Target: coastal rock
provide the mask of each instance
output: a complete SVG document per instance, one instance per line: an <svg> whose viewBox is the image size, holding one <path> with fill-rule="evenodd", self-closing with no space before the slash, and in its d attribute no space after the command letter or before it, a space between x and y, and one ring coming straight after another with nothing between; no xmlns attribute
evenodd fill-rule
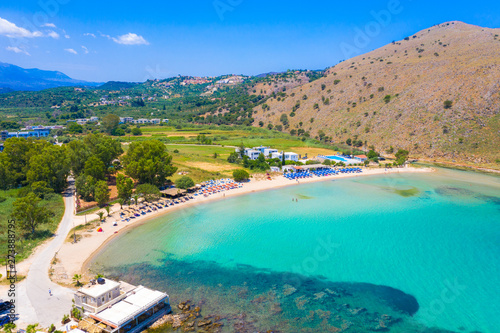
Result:
<svg viewBox="0 0 500 333"><path fill-rule="evenodd" d="M190 305L187 303L190 303L189 299L188 301L182 302L177 305L178 308L182 311L189 311L190 309Z"/></svg>
<svg viewBox="0 0 500 333"><path fill-rule="evenodd" d="M197 327L201 327L206 326L212 324L212 320L208 319L205 320L205 319L201 320L200 320L197 325L199 326Z"/></svg>
<svg viewBox="0 0 500 333"><path fill-rule="evenodd" d="M318 292L320 293L316 293L314 294L315 298L313 299L318 300L319 300L323 299L326 295L326 293L322 292Z"/></svg>
<svg viewBox="0 0 500 333"><path fill-rule="evenodd" d="M297 307L299 310L303 310L306 303L307 304L309 301L304 294L303 296L298 297L295 299L295 303Z"/></svg>
<svg viewBox="0 0 500 333"><path fill-rule="evenodd" d="M288 296L291 295L296 292L297 289L290 285L286 284L283 287L283 292L284 296Z"/></svg>
<svg viewBox="0 0 500 333"><path fill-rule="evenodd" d="M365 308L357 308L353 309L349 309L349 311L352 315L356 315L355 316L359 314L367 311L367 309Z"/></svg>

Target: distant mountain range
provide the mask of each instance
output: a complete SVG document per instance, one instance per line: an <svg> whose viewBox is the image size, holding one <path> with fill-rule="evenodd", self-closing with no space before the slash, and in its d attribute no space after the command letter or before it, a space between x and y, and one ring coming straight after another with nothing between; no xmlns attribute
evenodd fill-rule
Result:
<svg viewBox="0 0 500 333"><path fill-rule="evenodd" d="M80 80L73 79L63 73L56 71L47 71L34 68L35 69L26 69L10 64L0 62L0 93L4 93L14 91L33 91L66 86L100 86L102 83L89 82Z"/></svg>

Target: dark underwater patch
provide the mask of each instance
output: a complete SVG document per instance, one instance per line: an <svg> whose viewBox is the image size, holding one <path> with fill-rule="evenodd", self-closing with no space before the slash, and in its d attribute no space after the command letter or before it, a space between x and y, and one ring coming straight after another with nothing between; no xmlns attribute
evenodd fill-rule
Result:
<svg viewBox="0 0 500 333"><path fill-rule="evenodd" d="M240 264L235 267L224 267L212 261L179 261L168 257L159 261L160 265L141 264L122 267L111 267L103 270L107 277L126 281L133 284L140 284L168 292L173 306L187 299L202 307L203 315L214 315L222 317L224 324L223 331L232 332L237 327L240 332L250 332L272 330L283 332L295 332L303 329L317 331L333 331L350 327L363 331L390 331L394 328L399 333L403 328L406 333L422 332L425 328L407 319L418 311L419 307L417 300L412 296L391 287L362 283L331 282L322 277L308 277L300 274L276 272Z"/></svg>

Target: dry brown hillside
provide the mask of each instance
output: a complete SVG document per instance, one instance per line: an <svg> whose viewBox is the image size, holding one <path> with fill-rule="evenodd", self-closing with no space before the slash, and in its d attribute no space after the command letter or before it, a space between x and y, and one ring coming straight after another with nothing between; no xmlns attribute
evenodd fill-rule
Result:
<svg viewBox="0 0 500 333"><path fill-rule="evenodd" d="M500 29L488 29L457 22L449 22L419 32L402 40L344 62L329 69L326 77L286 91L287 95L283 100L271 99L267 102L268 109L256 108L255 123L279 125L282 114L287 114L289 123L287 131L303 129L315 137L322 131L334 142L344 142L349 138L365 141L383 153L391 147L410 149L411 156L431 159L473 163L486 165L500 162ZM447 100L452 101L452 106L446 109L444 104ZM293 115L292 110L298 101L300 106Z"/></svg>

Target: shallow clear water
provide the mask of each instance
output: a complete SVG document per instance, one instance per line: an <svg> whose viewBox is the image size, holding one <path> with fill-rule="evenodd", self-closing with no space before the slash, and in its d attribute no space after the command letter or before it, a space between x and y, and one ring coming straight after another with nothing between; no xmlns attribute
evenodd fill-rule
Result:
<svg viewBox="0 0 500 333"><path fill-rule="evenodd" d="M375 327L380 313L402 318L390 328L391 332L424 332L426 327L437 327L454 331L495 333L500 330L500 178L466 172L441 169L433 174L404 174L353 178L300 185L238 197L174 212L130 231L111 243L93 262L93 269L136 283L141 283L167 291L174 302L189 298L202 304L209 311L235 315L247 310L255 329L277 328L287 332L293 327L318 331L341 326L347 321L362 331ZM413 317L403 314L413 303L404 295L382 292L375 285L388 286L415 297L420 307ZM367 314L354 316L339 305L344 303L367 308ZM348 291L338 299L324 298L335 288ZM369 283L368 288L361 284L339 285L335 282ZM321 311L331 311L332 315L326 319ZM295 293L284 292L292 285Z"/></svg>

